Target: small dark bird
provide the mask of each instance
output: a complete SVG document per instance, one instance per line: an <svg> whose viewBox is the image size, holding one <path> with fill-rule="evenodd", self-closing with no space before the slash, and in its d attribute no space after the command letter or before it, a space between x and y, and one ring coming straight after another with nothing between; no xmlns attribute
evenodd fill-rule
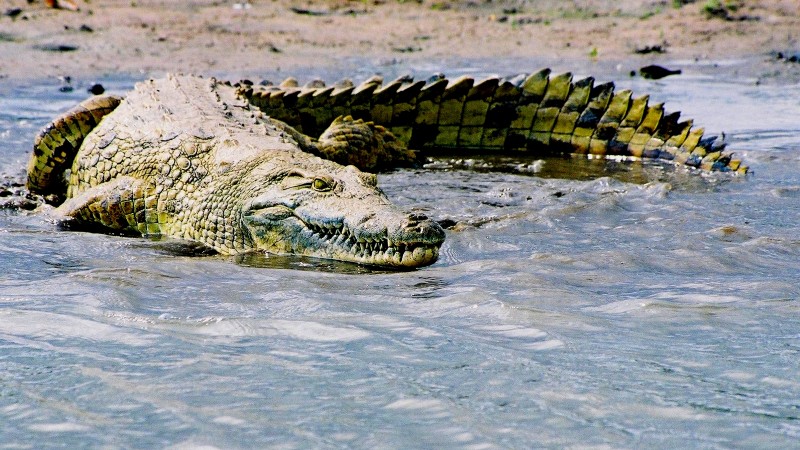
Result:
<svg viewBox="0 0 800 450"><path fill-rule="evenodd" d="M672 75L676 75L681 74L681 70L674 70L668 69L664 67L656 65L650 65L640 68L639 72L642 77L648 79L660 79Z"/></svg>

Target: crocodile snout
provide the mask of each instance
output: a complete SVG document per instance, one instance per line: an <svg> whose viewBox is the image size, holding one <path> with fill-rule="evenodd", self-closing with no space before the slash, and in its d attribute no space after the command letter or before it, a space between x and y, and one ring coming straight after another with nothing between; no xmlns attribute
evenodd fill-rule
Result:
<svg viewBox="0 0 800 450"><path fill-rule="evenodd" d="M400 233L417 235L418 239L424 242L435 244L441 244L444 240L445 236L445 232L438 223L428 218L425 214L417 212L407 214Z"/></svg>

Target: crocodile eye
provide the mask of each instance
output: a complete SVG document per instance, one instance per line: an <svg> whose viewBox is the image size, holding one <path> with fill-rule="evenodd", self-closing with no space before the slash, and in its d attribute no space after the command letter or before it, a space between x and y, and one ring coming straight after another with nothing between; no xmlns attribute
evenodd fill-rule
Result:
<svg viewBox="0 0 800 450"><path fill-rule="evenodd" d="M333 180L321 177L315 177L311 184L312 189L322 192L329 191L333 188Z"/></svg>

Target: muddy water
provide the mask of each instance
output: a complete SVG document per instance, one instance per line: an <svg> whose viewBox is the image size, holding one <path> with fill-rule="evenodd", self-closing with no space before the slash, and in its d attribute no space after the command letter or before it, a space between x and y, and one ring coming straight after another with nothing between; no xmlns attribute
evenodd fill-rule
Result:
<svg viewBox="0 0 800 450"><path fill-rule="evenodd" d="M622 81L683 112L712 131L726 131L731 146L752 165L756 175L745 178L706 176L658 165L587 164L577 160L581 174L569 179L535 175L563 171L563 161L519 162L522 174L453 169L400 171L380 176L380 183L396 203L428 210L434 218L460 224L448 234L441 260L432 267L408 273L371 272L361 268L293 258L198 256L182 243L59 231L36 215L0 211L0 442L12 448L71 447L195 447L242 448L375 447L379 448L436 447L506 448L586 446L730 448L795 446L800 438L800 212L800 105L795 86L755 86L746 80L717 81L685 75L660 82ZM59 94L56 81L0 87L0 173L20 174L34 133L47 119L82 98L85 87ZM105 86L124 91L133 80L105 79Z"/></svg>

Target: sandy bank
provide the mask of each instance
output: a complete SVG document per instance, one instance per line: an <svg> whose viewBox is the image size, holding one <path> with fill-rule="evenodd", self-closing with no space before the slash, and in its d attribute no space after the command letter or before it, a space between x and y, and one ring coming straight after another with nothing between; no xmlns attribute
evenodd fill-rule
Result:
<svg viewBox="0 0 800 450"><path fill-rule="evenodd" d="M410 66L423 64L431 68L456 60L521 60L527 70L550 64L558 70L573 70L604 74L615 68L622 71L652 63L715 68L710 62L725 60L743 61L732 69L751 79L793 82L800 80L800 65L776 59L775 54L800 51L800 4L793 0L772 0L753 2L720 2L724 4L754 4L710 14L705 0L678 6L682 1L590 1L484 2L392 1L354 2L335 1L294 3L286 1L186 1L76 0L81 9L76 12L47 8L43 1L0 0L0 63L0 77L8 80L67 76L99 76L118 73L156 75L169 71L234 74L245 77L309 67Z"/></svg>

